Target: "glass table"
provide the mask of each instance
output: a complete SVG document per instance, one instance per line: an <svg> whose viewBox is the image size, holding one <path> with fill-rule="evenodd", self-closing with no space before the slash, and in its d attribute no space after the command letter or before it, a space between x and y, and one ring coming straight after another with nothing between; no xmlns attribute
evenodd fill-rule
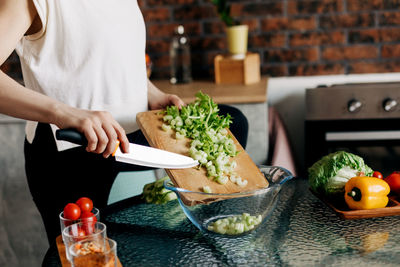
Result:
<svg viewBox="0 0 400 267"><path fill-rule="evenodd" d="M108 235L117 241L119 258L123 266L287 266L400 266L400 217L396 216L353 220L343 220L309 191L307 180L298 177L285 184L276 207L266 222L255 231L245 236L234 238L209 236L198 231L185 216L176 199L164 205L145 204L139 197L124 200L109 207L102 213L101 219L108 227ZM55 244L48 250L43 262L43 266L61 266Z"/></svg>

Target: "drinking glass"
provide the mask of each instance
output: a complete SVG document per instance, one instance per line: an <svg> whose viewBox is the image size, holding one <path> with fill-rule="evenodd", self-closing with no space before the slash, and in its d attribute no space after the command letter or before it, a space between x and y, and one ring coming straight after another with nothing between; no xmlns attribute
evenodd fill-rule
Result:
<svg viewBox="0 0 400 267"><path fill-rule="evenodd" d="M117 267L117 243L113 240L109 238L106 238L102 240L89 238L77 242L73 244L68 248L70 256L70 262L73 267L87 267L98 266Z"/></svg>
<svg viewBox="0 0 400 267"><path fill-rule="evenodd" d="M93 220L98 221L100 220L100 210L94 207L93 208L91 212L92 212L96 218L87 217L87 218L75 220L66 219L64 216L64 212L62 212L59 214L61 233L62 233L65 228L71 225L83 221L81 220L89 221Z"/></svg>
<svg viewBox="0 0 400 267"><path fill-rule="evenodd" d="M99 222L91 223L91 224L80 222L71 225L65 228L62 233L62 237L66 250L66 256L69 261L70 257L68 249L70 247L76 243L86 239L89 239L94 241L103 242L107 236L106 233L106 224Z"/></svg>

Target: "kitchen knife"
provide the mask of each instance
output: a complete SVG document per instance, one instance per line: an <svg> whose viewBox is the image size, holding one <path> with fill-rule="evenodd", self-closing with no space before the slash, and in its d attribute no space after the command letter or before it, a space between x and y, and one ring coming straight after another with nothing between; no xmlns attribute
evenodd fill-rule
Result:
<svg viewBox="0 0 400 267"><path fill-rule="evenodd" d="M199 165L198 161L186 156L151 147L130 143L129 146L129 153L122 153L119 147L119 143L118 141L116 149L113 155L116 161L137 165L157 168L174 169L180 169L193 167ZM60 129L56 131L56 139L60 140L69 141L69 142L85 146L87 145L87 138L81 133L74 129Z"/></svg>

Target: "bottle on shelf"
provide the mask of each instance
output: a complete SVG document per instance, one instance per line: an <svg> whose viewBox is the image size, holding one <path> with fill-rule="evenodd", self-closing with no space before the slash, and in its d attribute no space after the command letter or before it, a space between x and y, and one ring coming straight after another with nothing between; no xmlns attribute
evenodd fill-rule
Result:
<svg viewBox="0 0 400 267"><path fill-rule="evenodd" d="M188 83L192 81L191 72L191 60L189 39L185 33L182 24L175 28L175 33L172 39L170 47L170 63L171 73L170 82L173 84L184 83Z"/></svg>

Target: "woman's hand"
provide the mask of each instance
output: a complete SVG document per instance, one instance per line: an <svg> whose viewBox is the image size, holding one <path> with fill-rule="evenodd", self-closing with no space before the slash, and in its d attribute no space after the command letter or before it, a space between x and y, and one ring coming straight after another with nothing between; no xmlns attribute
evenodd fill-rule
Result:
<svg viewBox="0 0 400 267"><path fill-rule="evenodd" d="M178 106L176 107L181 108L184 104L184 103L177 95L167 94L163 93L163 94L157 97L150 100L149 98L149 106L150 110L161 109L165 108L166 106L173 105Z"/></svg>
<svg viewBox="0 0 400 267"><path fill-rule="evenodd" d="M158 109L162 109L170 105L174 105L180 108L185 104L177 95L170 94L166 94L153 85L149 80L148 83L148 99L149 109L151 110Z"/></svg>
<svg viewBox="0 0 400 267"><path fill-rule="evenodd" d="M56 125L61 128L74 128L84 134L88 142L86 149L89 152L101 154L106 158L110 156L115 150L118 138L120 142L120 147L123 152L128 152L129 148L129 143L124 130L108 111L92 111L69 107L64 105L56 111L59 114L56 119Z"/></svg>

